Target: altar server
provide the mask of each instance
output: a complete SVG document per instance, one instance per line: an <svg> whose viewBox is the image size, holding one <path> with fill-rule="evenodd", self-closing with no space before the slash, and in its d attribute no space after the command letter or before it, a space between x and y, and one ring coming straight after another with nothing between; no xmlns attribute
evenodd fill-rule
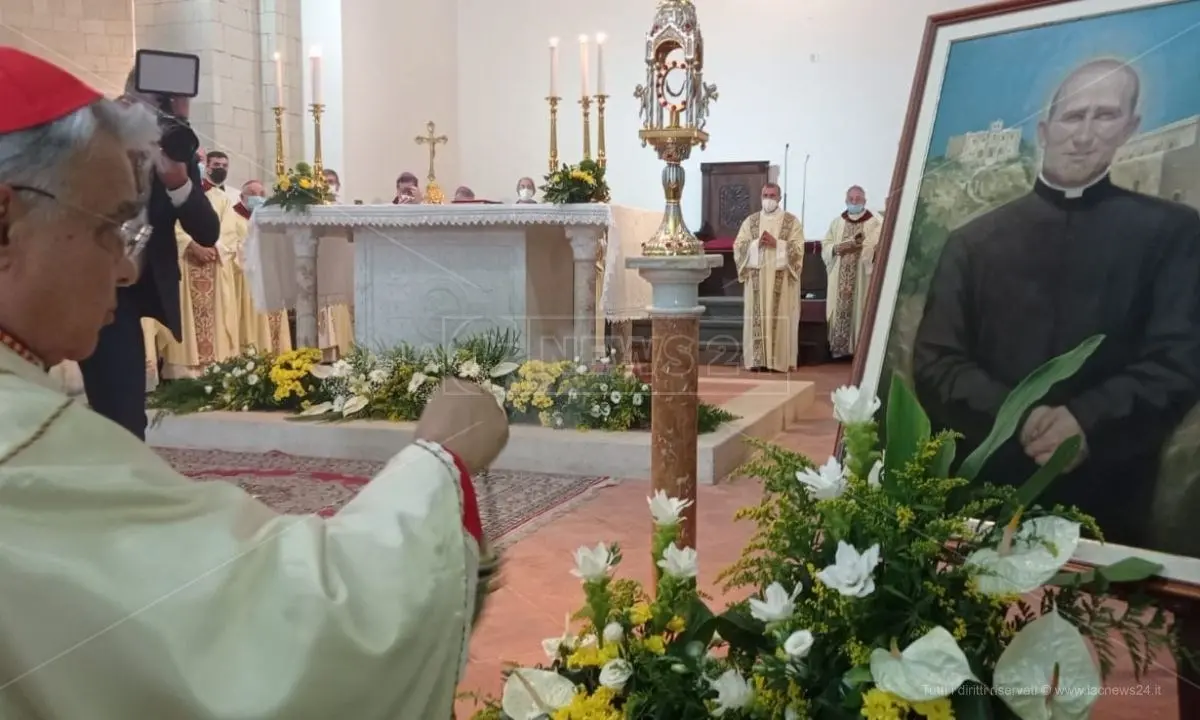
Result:
<svg viewBox="0 0 1200 720"><path fill-rule="evenodd" d="M187 718L191 720L346 717L367 720L449 717L466 656L476 598L481 525L470 473L488 466L506 443L508 423L493 398L473 384L459 383L433 397L414 432L419 441L402 450L359 496L332 518L280 516L229 482L195 482L181 475L127 430L60 393L45 368L89 355L117 305L117 289L135 281L136 269L120 226L139 212L139 183L147 182L130 157L153 154L158 125L144 109L116 104L59 69L18 51L0 47L0 581L5 589L0 616L0 718ZM22 153L31 138L49 135L62 141Z"/></svg>
<svg viewBox="0 0 1200 720"><path fill-rule="evenodd" d="M292 342L286 311L260 313L254 305L250 288L244 270L244 245L249 232L249 221L254 210L262 206L266 199L265 187L260 180L251 180L243 184L239 201L233 207L232 227L234 252L233 266L237 288L239 332L242 349L250 347L276 353L292 350Z"/></svg>

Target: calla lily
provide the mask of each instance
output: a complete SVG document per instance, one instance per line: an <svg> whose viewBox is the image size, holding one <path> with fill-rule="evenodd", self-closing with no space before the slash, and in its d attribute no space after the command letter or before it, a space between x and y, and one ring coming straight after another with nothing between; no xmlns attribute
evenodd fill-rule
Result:
<svg viewBox="0 0 1200 720"><path fill-rule="evenodd" d="M309 373L311 376L317 379L322 380L328 379L335 376L334 368L328 365L316 364L310 368Z"/></svg>
<svg viewBox="0 0 1200 720"><path fill-rule="evenodd" d="M977 569L975 581L980 592L991 595L1025 594L1038 588L1051 579L1072 557L1080 541L1080 525L1062 518L1050 516L1036 518L1017 525L1021 517L1019 513L1006 528L998 549L985 548L974 551L966 560L966 564Z"/></svg>
<svg viewBox="0 0 1200 720"><path fill-rule="evenodd" d="M575 687L573 682L555 672L542 670L520 668L514 670L508 677L503 690L501 706L506 716L515 720L535 720L540 717L552 715L558 710L569 705L575 694Z"/></svg>
<svg viewBox="0 0 1200 720"><path fill-rule="evenodd" d="M870 470L867 477L868 486L876 488L880 487L881 485L884 463L884 459L878 459L874 464Z"/></svg>
<svg viewBox="0 0 1200 720"><path fill-rule="evenodd" d="M1101 680L1087 643L1077 628L1055 610L1031 622L1013 637L998 660L992 676L996 693L1020 720L1083 720L1089 717L1092 706L1101 695Z"/></svg>
<svg viewBox="0 0 1200 720"><path fill-rule="evenodd" d="M870 421L881 406L880 400L863 392L857 386L841 386L831 394L834 407L834 416L837 421L844 425L865 423Z"/></svg>
<svg viewBox="0 0 1200 720"><path fill-rule="evenodd" d="M359 413L368 406L369 400L362 396L355 396L346 401L342 409L342 414L344 418Z"/></svg>
<svg viewBox="0 0 1200 720"><path fill-rule="evenodd" d="M694 503L690 500L684 500L667 496L664 490L658 490L652 498L647 498L650 511L656 526L665 527L676 525L680 522L682 511Z"/></svg>
<svg viewBox="0 0 1200 720"><path fill-rule="evenodd" d="M552 661L558 658L559 654L564 650L569 652L575 650L579 643L579 639L570 631L570 614L568 614L564 623L564 632L560 637L547 638L542 641L542 648L548 659Z"/></svg>
<svg viewBox="0 0 1200 720"><path fill-rule="evenodd" d="M824 585L838 591L841 595L860 598L869 596L875 589L873 573L880 560L879 545L875 544L860 554L855 548L843 541L839 541L834 565L828 566L817 573L817 577Z"/></svg>
<svg viewBox="0 0 1200 720"><path fill-rule="evenodd" d="M773 582L764 590L762 599L750 598L748 601L752 617L764 623L777 622L791 618L795 611L794 601L804 587L798 583L790 594L777 582Z"/></svg>
<svg viewBox="0 0 1200 720"><path fill-rule="evenodd" d="M574 558L576 567L571 570L572 574L585 581L591 581L598 580L606 575L612 564L613 559L611 549L604 543L599 543L593 549L583 545L575 551Z"/></svg>
<svg viewBox="0 0 1200 720"><path fill-rule="evenodd" d="M502 362L492 368L489 373L489 377L496 379L505 377L520 368L516 362Z"/></svg>
<svg viewBox="0 0 1200 720"><path fill-rule="evenodd" d="M836 458L831 457L824 465L817 469L807 469L795 472L797 480L805 486L811 496L817 500L825 500L837 498L843 493L846 487L845 471Z"/></svg>
<svg viewBox="0 0 1200 720"><path fill-rule="evenodd" d="M873 681L878 688L910 702L922 702L950 696L966 681L975 679L965 655L950 632L941 627L936 627L901 651L893 640L891 650L873 649L870 659L870 668Z"/></svg>

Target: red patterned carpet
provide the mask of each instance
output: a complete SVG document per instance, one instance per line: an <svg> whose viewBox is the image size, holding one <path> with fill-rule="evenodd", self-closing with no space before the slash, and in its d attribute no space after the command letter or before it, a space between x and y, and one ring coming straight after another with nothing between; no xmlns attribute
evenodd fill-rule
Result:
<svg viewBox="0 0 1200 720"><path fill-rule="evenodd" d="M158 452L180 472L198 481L222 481L235 483L262 502L283 513L332 515L353 497L385 464L378 462L311 458L274 452L261 454L218 451L157 448ZM518 472L494 471L476 482L485 533L492 542L502 546L586 498L594 490L611 483L610 478L560 476Z"/></svg>

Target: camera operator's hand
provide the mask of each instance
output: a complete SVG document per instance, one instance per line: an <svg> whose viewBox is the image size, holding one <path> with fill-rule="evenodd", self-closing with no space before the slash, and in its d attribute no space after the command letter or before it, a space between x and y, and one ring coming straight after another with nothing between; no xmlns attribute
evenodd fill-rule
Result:
<svg viewBox="0 0 1200 720"><path fill-rule="evenodd" d="M194 242L190 242L185 251L185 257L194 265L201 266L213 263L218 263L220 260L219 252L215 247L211 248L206 248Z"/></svg>
<svg viewBox="0 0 1200 720"><path fill-rule="evenodd" d="M187 164L170 160L165 154L159 153L155 162L155 168L158 176L168 190L176 190L188 182L189 177Z"/></svg>
<svg viewBox="0 0 1200 720"><path fill-rule="evenodd" d="M474 382L448 379L436 390L426 405L418 422L415 434L415 438L438 443L459 457L473 475L489 467L506 445L509 434L508 419L493 395Z"/></svg>

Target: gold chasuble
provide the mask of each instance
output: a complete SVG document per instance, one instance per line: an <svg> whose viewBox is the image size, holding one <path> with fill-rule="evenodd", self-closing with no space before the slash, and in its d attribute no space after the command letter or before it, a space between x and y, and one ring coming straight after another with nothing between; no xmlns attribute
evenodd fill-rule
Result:
<svg viewBox="0 0 1200 720"><path fill-rule="evenodd" d="M219 263L195 264L185 253L192 240L177 224L176 235L182 279L180 288L181 298L182 342L169 338L165 344L163 378L170 379L196 376L212 363L236 355L241 347L235 262L237 234L231 200L222 188L207 185L208 198L221 223L221 233L216 246L220 259Z"/></svg>
<svg viewBox="0 0 1200 720"><path fill-rule="evenodd" d="M258 312L254 306L249 285L244 273L244 245L249 229L249 219L252 212L239 201L233 206L232 223L235 237L234 241L236 249L234 262L236 291L239 305L239 330L243 349L250 346L260 350L276 353L282 353L293 349L286 311L280 311L270 314Z"/></svg>
<svg viewBox="0 0 1200 720"><path fill-rule="evenodd" d="M828 289L826 303L829 342L832 358L852 356L856 350L882 225L880 217L867 210L854 217L845 212L833 221L822 244L822 255L828 274Z"/></svg>
<svg viewBox="0 0 1200 720"><path fill-rule="evenodd" d="M803 226L797 216L779 209L775 213L754 213L743 222L734 244L734 257L739 279L744 285L744 321L742 351L744 367L755 369L764 368L784 373L796 366L798 351L798 329L800 306L800 280L804 251ZM760 242L764 233L770 233L777 241L776 247L766 247Z"/></svg>
<svg viewBox="0 0 1200 720"><path fill-rule="evenodd" d="M230 482L188 480L134 435L58 391L37 360L0 343L0 580L5 590L0 615L0 717L105 720L266 720L338 717L359 720L445 720L451 716L473 622L482 531L474 489L460 462L439 445L420 442L404 449L333 518L279 515Z"/></svg>

